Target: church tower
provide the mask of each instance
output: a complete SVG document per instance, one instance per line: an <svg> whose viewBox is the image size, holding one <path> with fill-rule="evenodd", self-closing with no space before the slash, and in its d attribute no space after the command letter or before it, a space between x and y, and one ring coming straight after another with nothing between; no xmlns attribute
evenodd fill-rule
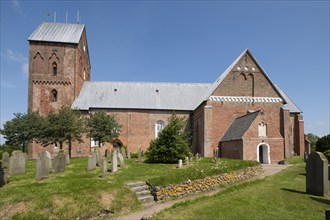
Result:
<svg viewBox="0 0 330 220"><path fill-rule="evenodd" d="M72 24L44 22L34 31L28 39L29 43L29 71L28 94L28 112L34 112L38 111L41 115L48 115L49 112L58 110L63 106L70 106L78 95L84 82L90 80L90 63L85 26L80 24Z"/></svg>

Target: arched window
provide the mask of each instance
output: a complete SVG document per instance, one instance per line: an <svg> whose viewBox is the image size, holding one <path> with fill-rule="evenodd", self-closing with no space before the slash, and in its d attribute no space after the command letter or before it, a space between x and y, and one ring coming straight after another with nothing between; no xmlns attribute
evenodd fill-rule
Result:
<svg viewBox="0 0 330 220"><path fill-rule="evenodd" d="M51 97L50 98L52 102L57 102L58 97L58 93L54 88L51 92Z"/></svg>
<svg viewBox="0 0 330 220"><path fill-rule="evenodd" d="M56 76L58 71L57 64L58 63L54 62L52 64L52 73L55 77Z"/></svg>
<svg viewBox="0 0 330 220"><path fill-rule="evenodd" d="M258 124L258 131L259 137L266 137L267 135L267 127L265 123L263 122L262 122Z"/></svg>
<svg viewBox="0 0 330 220"><path fill-rule="evenodd" d="M164 128L165 126L164 127L165 123L162 121L160 120L156 122L155 127L155 137L157 138L159 134Z"/></svg>

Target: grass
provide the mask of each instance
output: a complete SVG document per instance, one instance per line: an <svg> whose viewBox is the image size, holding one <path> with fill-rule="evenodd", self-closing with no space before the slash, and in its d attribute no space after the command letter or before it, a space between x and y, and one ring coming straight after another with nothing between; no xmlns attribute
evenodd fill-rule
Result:
<svg viewBox="0 0 330 220"><path fill-rule="evenodd" d="M276 175L252 182L244 183L229 187L223 191L211 197L204 197L191 201L180 203L159 213L154 219L211 219L301 219L325 219L325 210L329 209L330 201L330 196L325 198L310 195L305 193L305 163L297 163L301 158L296 157L291 160L295 164L284 171Z"/></svg>
<svg viewBox="0 0 330 220"><path fill-rule="evenodd" d="M61 219L86 218L96 216L98 211L106 209L115 213L115 216L134 211L142 208L134 193L124 186L126 182L151 180L154 185L164 185L174 183L178 181L186 181L188 178L193 179L199 175L212 174L216 175L222 172L254 165L255 163L249 161L245 162L232 160L224 160L220 163L216 164L210 162L211 160L206 158L190 164L181 169L177 169L175 164L156 164L136 163L135 159L125 160L126 166L124 170L120 170L114 174L110 174L105 178L101 178L101 169L86 173L87 162L88 158L76 158L71 160L64 173L58 174L51 173L49 178L38 182L35 181L35 161L28 161L26 175L16 176L9 177L9 183L0 189L0 219ZM191 173L192 170L200 170L195 174Z"/></svg>

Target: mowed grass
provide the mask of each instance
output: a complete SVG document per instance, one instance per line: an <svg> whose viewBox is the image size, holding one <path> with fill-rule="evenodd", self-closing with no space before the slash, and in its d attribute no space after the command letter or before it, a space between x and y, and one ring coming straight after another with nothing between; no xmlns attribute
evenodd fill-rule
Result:
<svg viewBox="0 0 330 220"><path fill-rule="evenodd" d="M187 181L188 178L192 179L209 174L216 175L224 172L249 166L256 165L256 162L246 161L224 160L220 163L216 164L212 163L211 159L205 158L192 163L182 169L177 169L175 164L155 164L137 163L134 158L125 160L126 168L113 174L111 173L105 178L101 178L101 167L91 172L86 172L88 158L76 158L71 160L64 173L56 174L51 173L49 178L36 183L35 179L35 161L28 161L26 175L16 176L9 177L9 183L0 189L0 219L64 219L87 218L96 216L99 211L104 210L114 212L114 216L123 214L137 210L142 208L134 193L124 186L126 182L151 180L154 185L165 185L182 181ZM197 172L192 173L192 169Z"/></svg>
<svg viewBox="0 0 330 220"><path fill-rule="evenodd" d="M324 197L319 197L311 195L305 193L305 163L295 163L302 160L300 158L293 159L294 165L275 175L264 179L232 186L213 196L209 197L204 197L191 201L180 203L159 213L154 219L187 219L191 220L198 219L206 219L210 220L215 219L278 219L325 219L325 210L330 208L330 196Z"/></svg>

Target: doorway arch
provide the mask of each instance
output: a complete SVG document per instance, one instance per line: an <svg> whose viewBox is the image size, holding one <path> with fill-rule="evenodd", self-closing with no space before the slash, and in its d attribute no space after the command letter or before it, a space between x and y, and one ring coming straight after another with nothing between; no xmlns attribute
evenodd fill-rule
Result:
<svg viewBox="0 0 330 220"><path fill-rule="evenodd" d="M121 149L119 148L123 147L123 145L122 141L118 140L120 139L115 139L117 140L114 140L112 144L114 148Z"/></svg>
<svg viewBox="0 0 330 220"><path fill-rule="evenodd" d="M271 163L270 158L270 146L268 144L264 143L260 143L257 147L257 158L258 162L262 163L263 164L269 164Z"/></svg>

